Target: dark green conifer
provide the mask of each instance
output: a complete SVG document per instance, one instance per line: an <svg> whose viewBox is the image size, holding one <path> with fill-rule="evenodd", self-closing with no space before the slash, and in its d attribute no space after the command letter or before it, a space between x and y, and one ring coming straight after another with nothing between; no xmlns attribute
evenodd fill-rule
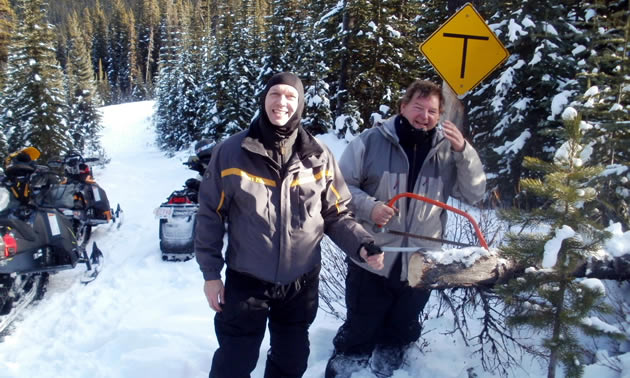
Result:
<svg viewBox="0 0 630 378"><path fill-rule="evenodd" d="M606 172L595 179L602 191L597 208L601 215L601 221L605 224L611 221L623 223L626 230L630 228L630 129L628 125L630 121L630 4L626 1L613 1L611 2L581 2L585 14L584 27L588 32L588 41L583 52L585 63L580 65L579 79L587 89L582 97L578 99L584 119L595 125L588 136L593 140L594 155L600 164L607 166Z"/></svg>
<svg viewBox="0 0 630 378"><path fill-rule="evenodd" d="M58 155L72 147L67 118L67 105L63 85L63 76L55 55L55 30L46 20L46 6L42 0L22 0L17 4L21 17L15 34L10 45L7 70L7 81L4 92L12 94L2 98L0 121L4 126L4 131L11 150L16 150L31 145L39 149L44 158Z"/></svg>
<svg viewBox="0 0 630 378"><path fill-rule="evenodd" d="M600 173L602 168L589 162L589 147L584 144L583 133L586 126L580 119L574 109L570 108L564 113L565 123L558 136L565 143L556 151L553 161L545 161L539 158L525 157L524 162L526 168L543 178L525 178L520 180L521 187L529 194L539 197L545 205L530 211L517 209L503 213L518 232L508 233L506 245L501 248L504 254L529 266L525 275L498 289L508 307L513 310L508 317L508 324L515 327L531 327L542 332L543 338L542 348L549 357L548 378L555 377L556 369L561 366L567 377L581 377L585 365L583 349L579 338L580 332L589 336L603 336L622 337L621 333L608 333L597 326L592 317L610 310L603 302L603 284L598 281L574 279L574 273L577 265L599 250L607 234L598 223L591 220L584 206L598 196L596 188L589 186L590 179Z"/></svg>
<svg viewBox="0 0 630 378"><path fill-rule="evenodd" d="M68 112L69 128L73 139L74 149L88 155L103 155L99 140L100 132L102 128L100 114L96 108L98 103L96 89L89 51L85 43L85 39L79 28L79 16L73 12L68 19L68 46L69 58L66 73L68 93Z"/></svg>

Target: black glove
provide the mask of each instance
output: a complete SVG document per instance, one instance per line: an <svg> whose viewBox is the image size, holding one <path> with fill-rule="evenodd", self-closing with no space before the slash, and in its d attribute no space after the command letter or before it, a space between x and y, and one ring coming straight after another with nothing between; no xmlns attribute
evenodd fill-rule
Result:
<svg viewBox="0 0 630 378"><path fill-rule="evenodd" d="M370 242L368 243L363 243L362 246L366 249L368 257L369 256L380 254L383 253L383 252L380 247L374 244L374 242Z"/></svg>

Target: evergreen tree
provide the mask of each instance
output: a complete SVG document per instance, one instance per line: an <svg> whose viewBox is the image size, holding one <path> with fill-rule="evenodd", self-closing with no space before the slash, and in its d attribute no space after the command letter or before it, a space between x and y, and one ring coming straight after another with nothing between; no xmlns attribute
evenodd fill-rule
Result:
<svg viewBox="0 0 630 378"><path fill-rule="evenodd" d="M546 129L559 127L558 114L571 98L581 91L575 77L580 57L575 54L574 49L583 43L584 36L574 24L578 21L577 5L571 1L527 1L516 3L490 3L479 12L488 16L486 20L511 54L505 64L488 79L466 96L464 100L470 110L469 115L471 131L476 137L476 145L485 146L480 152L489 177L489 189L497 189L507 203L518 193L519 178L525 174L522 163L524 156L538 156L544 158L555 150L556 139L542 132Z"/></svg>
<svg viewBox="0 0 630 378"><path fill-rule="evenodd" d="M608 166L607 170L595 180L602 188L603 194L600 199L598 208L602 216L601 221L606 224L611 221L624 223L626 231L630 227L630 130L627 126L630 121L630 46L630 6L627 1L614 1L610 2L582 2L585 16L583 26L588 32L587 46L581 47L585 62L580 67L579 77L587 90L579 101L583 118L596 126L589 133L598 163Z"/></svg>
<svg viewBox="0 0 630 378"><path fill-rule="evenodd" d="M137 27L138 29L138 64L146 90L145 96L149 97L153 95L153 79L158 70L159 48L159 42L160 9L157 0L143 0L140 4L140 14Z"/></svg>
<svg viewBox="0 0 630 378"><path fill-rule="evenodd" d="M248 20L247 16L251 9L246 1L242 3L237 0L231 0L218 5L216 23L215 38L210 48L210 52L203 91L205 118L203 136L218 140L235 133L248 127L253 114L258 108L259 104L255 102L256 85L260 81L253 78L257 75L252 70L252 62L247 55L251 52L247 44L248 32L245 26ZM240 30L236 34L233 30Z"/></svg>
<svg viewBox="0 0 630 378"><path fill-rule="evenodd" d="M325 29L321 27L321 23L315 22L323 10L321 3L303 3L305 8L299 11L307 16L301 22L305 25L298 27L302 34L302 53L297 62L297 73L304 83L305 97L305 109L302 123L305 129L314 134L326 133L333 128L333 117L331 109L330 87L326 80L330 69L327 64L327 59L324 47L325 36L319 31Z"/></svg>
<svg viewBox="0 0 630 378"><path fill-rule="evenodd" d="M68 30L69 34L68 43L69 59L66 71L68 94L68 102L69 108L68 113L69 129L73 139L74 149L84 154L95 155L103 155L99 140L99 134L102 128L100 115L96 107L97 102L97 96L90 56L83 36L79 28L78 14L72 13L68 20Z"/></svg>
<svg viewBox="0 0 630 378"><path fill-rule="evenodd" d="M68 54L67 47L68 44L67 37L68 34L67 25L62 23L62 24L56 26L56 40L54 48L56 52L56 58L62 70L65 71L68 58Z"/></svg>
<svg viewBox="0 0 630 378"><path fill-rule="evenodd" d="M92 22L92 16L89 8L85 7L82 11L79 21L79 28L82 32L81 34L84 40L84 43L87 49L90 54L90 58L91 60L92 44L92 40L94 33L94 26ZM93 67L92 69L93 73L94 71Z"/></svg>
<svg viewBox="0 0 630 378"><path fill-rule="evenodd" d="M21 0L18 5L19 12L22 18L19 22L15 36L10 46L7 73L7 81L4 92L12 94L2 98L0 122L5 127L4 131L10 148L14 150L31 145L39 149L44 158L58 155L72 147L72 143L68 133L67 108L63 85L62 73L55 57L55 30L46 21L46 9L42 0Z"/></svg>
<svg viewBox="0 0 630 378"><path fill-rule="evenodd" d="M334 81L333 92L337 93L336 103L334 107L336 117L343 117L345 126L337 119L337 129L343 133L360 131L351 129L357 126L361 129L371 127L371 115L385 105L389 108L394 108L402 90L416 78L424 75L422 57L417 48L421 41L416 24L417 18L421 11L421 1L359 1L345 0L338 4L327 14L328 20L333 26L341 25L340 32L332 37L339 44L329 55L330 67L337 73L338 79Z"/></svg>
<svg viewBox="0 0 630 378"><path fill-rule="evenodd" d="M112 87L114 101L118 103L133 100L142 99L142 94L138 85L139 74L136 59L137 55L136 48L135 19L132 12L125 6L122 0L116 0L108 29L109 34L108 57L107 65L109 82Z"/></svg>
<svg viewBox="0 0 630 378"><path fill-rule="evenodd" d="M335 94L330 99L330 104L334 120L336 133L341 136L358 133L360 124L360 116L356 102L349 100L348 83L350 55L349 44L351 36L351 31L354 21L348 9L348 0L325 2L317 22L321 37L321 44L327 55L326 63L330 71L326 81L330 87L330 92Z"/></svg>
<svg viewBox="0 0 630 378"><path fill-rule="evenodd" d="M108 57L109 33L108 26L109 22L101 5L100 0L96 0L95 5L91 13L92 17L93 34L91 36L91 53L93 69L96 75L99 98L107 105L112 103L111 87L107 76L109 60Z"/></svg>
<svg viewBox="0 0 630 378"><path fill-rule="evenodd" d="M584 369L583 352L577 332L581 331L590 336L622 336L617 334L607 334L589 321L594 313L605 313L609 310L602 300L605 294L583 280L574 279L572 274L578 264L600 249L607 234L598 223L591 220L583 205L596 199L597 193L595 188L588 186L589 180L600 172L601 168L589 163L590 148L584 144L583 132L589 126L582 122L573 108L567 108L563 114L564 128L560 130L560 139L566 141L557 150L552 162L532 157L525 157L524 163L528 169L543 177L522 179L520 184L528 193L543 198L545 206L532 211L514 210L503 214L514 226L531 227L534 231L508 235L506 244L502 249L503 254L529 266L524 277L512 281L498 290L508 305L514 310L508 317L508 324L515 327L526 326L546 332L543 348L548 351L549 358L548 377L555 377L557 367L561 363L567 377L580 377ZM545 233L539 229L549 229Z"/></svg>
<svg viewBox="0 0 630 378"><path fill-rule="evenodd" d="M161 38L163 42L160 53L159 72L157 83L156 106L155 119L157 134L158 145L163 149L167 151L172 151L177 147L178 143L174 135L177 128L176 120L174 116L177 112L179 101L177 89L177 75L178 47L180 43L180 27L177 9L174 4L169 4L166 9L164 18L161 27Z"/></svg>
<svg viewBox="0 0 630 378"><path fill-rule="evenodd" d="M294 71L297 66L297 58L301 48L300 41L293 38L303 36L303 31L297 29L304 25L299 22L302 15L298 14L299 3L295 0L274 0L270 2L271 8L271 14L265 18L267 34L265 39L266 53L263 59L263 63L261 74L258 80L261 86L275 73L286 71Z"/></svg>
<svg viewBox="0 0 630 378"><path fill-rule="evenodd" d="M181 33L178 48L177 60L173 68L176 81L176 92L177 102L176 113L170 116L177 127L172 129L172 137L175 143L172 147L178 150L189 146L193 141L198 139L200 132L197 127L197 121L196 117L198 104L198 87L201 80L201 58L200 54L201 44L201 21L198 7L193 11L191 3L181 2L179 8Z"/></svg>
<svg viewBox="0 0 630 378"><path fill-rule="evenodd" d="M263 43L261 34L255 34L260 31L256 22L256 1L248 0L241 0L240 6L235 8L234 30L241 30L241 33L234 33L232 58L229 67L228 75L231 79L233 92L230 105L231 111L230 117L232 121L227 126L227 133L231 134L247 128L254 117L259 108L258 96L261 84L257 79L262 63L261 53L258 49ZM250 30L250 25L254 26Z"/></svg>
<svg viewBox="0 0 630 378"><path fill-rule="evenodd" d="M15 15L8 1L9 0L0 0L0 88L3 88L5 80L4 78L8 56L8 48L11 38L12 33L15 27Z"/></svg>
<svg viewBox="0 0 630 378"><path fill-rule="evenodd" d="M105 105L113 103L111 89L105 68L103 66L103 61L99 61L98 70L95 74L96 74L96 84L97 96L94 98L99 100L98 105Z"/></svg>
<svg viewBox="0 0 630 378"><path fill-rule="evenodd" d="M11 36L15 27L15 15L8 1L9 0L0 0L0 90L0 105L4 102L2 98L5 94L4 85L6 81L5 74L8 57L8 50L11 39ZM8 152L7 140L2 125L0 125L0 158L4 159ZM0 120L3 118L0 114Z"/></svg>

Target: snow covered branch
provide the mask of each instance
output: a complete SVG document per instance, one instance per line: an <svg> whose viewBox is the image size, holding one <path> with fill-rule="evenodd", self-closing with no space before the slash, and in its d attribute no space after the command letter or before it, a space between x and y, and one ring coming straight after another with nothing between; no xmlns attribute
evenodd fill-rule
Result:
<svg viewBox="0 0 630 378"><path fill-rule="evenodd" d="M419 288L432 288L439 289L461 287L478 287L491 286L504 283L511 279L524 275L526 267L518 264L511 260L501 257L499 253L492 252L478 258L471 263L459 261L451 261L447 263L443 263L430 254L414 253L410 260L408 277L411 286ZM622 281L630 279L630 254L614 257L606 257L605 259L593 258L583 261L573 273L576 278L581 277Z"/></svg>

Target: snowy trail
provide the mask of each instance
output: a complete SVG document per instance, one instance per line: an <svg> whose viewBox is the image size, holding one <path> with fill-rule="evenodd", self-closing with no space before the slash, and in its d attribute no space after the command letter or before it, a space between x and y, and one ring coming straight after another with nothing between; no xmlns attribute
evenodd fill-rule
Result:
<svg viewBox="0 0 630 378"><path fill-rule="evenodd" d="M29 309L23 320L14 325L14 330L0 345L0 377L142 377L207 377L212 331L212 318L201 292L202 282L196 263L165 263L161 261L157 234L158 224L152 213L171 191L181 187L186 178L193 177L195 172L186 170L181 159L169 159L155 147L153 129L149 128L152 102L104 108L103 144L112 162L103 169L95 168L95 178L106 191L112 207L119 203L126 215L120 230L106 225L95 228L92 239L106 255L104 268L97 280L86 286L79 284L77 278L84 268L80 266L71 271L62 272L52 276L49 290L42 301Z"/></svg>
<svg viewBox="0 0 630 378"><path fill-rule="evenodd" d="M43 300L28 308L21 319L15 322L9 335L0 340L0 378L62 377L67 378L207 378L213 352L217 346L213 328L213 313L208 306L202 292L203 281L195 260L177 263L162 262L158 240L158 223L152 212L174 190L181 188L185 180L197 174L181 164L189 156L186 152L169 159L155 146L155 132L151 125L152 101L104 107L102 143L111 161L106 167L94 167L95 180L104 188L113 208L119 203L125 214L122 228L99 226L94 229L92 240L96 242L105 255L104 269L95 281L86 286L79 283L79 277L84 270L83 266L51 276L49 288ZM395 372L392 378L416 378L420 377L461 378L468 377L467 369L473 368L478 378L495 377L481 369L479 360L457 335L449 336L445 334L454 327L451 315L438 318L430 318L425 322L423 339L427 344L422 353L417 347L408 354L406 366ZM311 353L304 378L321 378L332 349L332 340L341 322L320 310L310 330ZM527 363L525 369L516 371L512 377L519 378L544 376L541 366ZM259 378L263 376L268 340L268 333L262 344L258 364L251 377ZM332 135L320 137L339 155L345 145ZM374 378L370 370L366 370L353 374L352 378ZM601 372L586 378L613 378Z"/></svg>

